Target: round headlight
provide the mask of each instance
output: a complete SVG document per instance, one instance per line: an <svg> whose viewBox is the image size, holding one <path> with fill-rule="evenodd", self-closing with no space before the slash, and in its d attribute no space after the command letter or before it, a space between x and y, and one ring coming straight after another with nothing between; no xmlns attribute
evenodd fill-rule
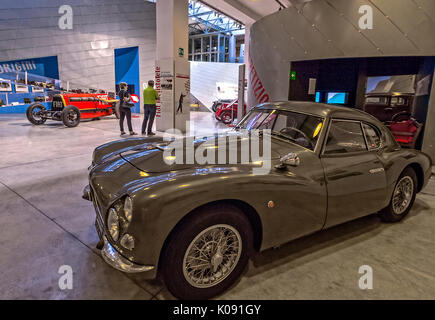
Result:
<svg viewBox="0 0 435 320"><path fill-rule="evenodd" d="M129 223L130 222L131 222L132 217L133 207L132 199L128 196L127 196L124 203L124 213L125 217Z"/></svg>
<svg viewBox="0 0 435 320"><path fill-rule="evenodd" d="M107 226L110 234L113 240L117 241L119 237L119 222L118 215L115 209L113 208L112 207L109 211L108 219L107 222Z"/></svg>

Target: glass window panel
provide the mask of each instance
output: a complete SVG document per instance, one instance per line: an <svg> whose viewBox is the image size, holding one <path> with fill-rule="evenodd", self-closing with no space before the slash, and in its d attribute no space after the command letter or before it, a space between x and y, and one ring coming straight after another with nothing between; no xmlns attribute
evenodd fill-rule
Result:
<svg viewBox="0 0 435 320"><path fill-rule="evenodd" d="M363 136L360 123L357 122L335 120L331 123L325 149L325 154L335 154L355 152L363 151L367 150L366 144Z"/></svg>
<svg viewBox="0 0 435 320"><path fill-rule="evenodd" d="M218 39L217 35L213 35L212 38L212 51L218 51Z"/></svg>
<svg viewBox="0 0 435 320"><path fill-rule="evenodd" d="M370 125L366 124L363 124L364 131L365 133L368 146L369 150L371 150L379 148L381 144L381 139L379 131Z"/></svg>

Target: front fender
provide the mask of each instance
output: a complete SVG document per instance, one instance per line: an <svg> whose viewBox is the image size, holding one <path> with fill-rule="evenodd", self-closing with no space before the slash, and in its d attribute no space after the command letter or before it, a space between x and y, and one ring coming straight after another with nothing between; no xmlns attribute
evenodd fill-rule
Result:
<svg viewBox="0 0 435 320"><path fill-rule="evenodd" d="M161 250L166 239L175 226L191 211L209 202L228 199L242 199L236 194L232 193L233 189L242 187L242 181L246 181L247 176L245 172L235 171L231 168L220 167L222 168L211 168L191 169L166 173L156 176L151 176L143 180L143 182L130 187L125 191L133 198L134 208L133 219L128 231L136 238L135 260L141 264L150 264L157 265Z"/></svg>

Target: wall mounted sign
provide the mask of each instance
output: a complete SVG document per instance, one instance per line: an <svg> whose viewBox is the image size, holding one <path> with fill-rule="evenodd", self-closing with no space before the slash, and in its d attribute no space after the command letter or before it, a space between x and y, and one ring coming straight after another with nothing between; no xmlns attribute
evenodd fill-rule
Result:
<svg viewBox="0 0 435 320"><path fill-rule="evenodd" d="M179 57L183 57L184 55L184 48L180 48L179 47L178 52Z"/></svg>
<svg viewBox="0 0 435 320"><path fill-rule="evenodd" d="M296 80L296 71L291 71L290 76L290 80Z"/></svg>
<svg viewBox="0 0 435 320"><path fill-rule="evenodd" d="M309 85L308 94L311 95L315 95L316 91L316 85L317 79L315 78L309 78Z"/></svg>
<svg viewBox="0 0 435 320"><path fill-rule="evenodd" d="M57 56L52 56L48 57L44 57L31 59L19 60L0 62L0 74L14 73L19 72L28 72L28 73L55 79L59 79L58 62Z"/></svg>

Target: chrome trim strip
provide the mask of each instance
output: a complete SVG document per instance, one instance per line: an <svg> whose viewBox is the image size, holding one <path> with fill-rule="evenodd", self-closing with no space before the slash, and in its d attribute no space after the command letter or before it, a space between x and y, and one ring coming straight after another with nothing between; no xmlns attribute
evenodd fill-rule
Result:
<svg viewBox="0 0 435 320"><path fill-rule="evenodd" d="M114 268L120 271L128 273L137 273L149 271L153 270L155 266L145 265L139 265L132 262L120 255L107 240L105 236L103 236L104 243L104 247L101 251L101 254L105 262Z"/></svg>

